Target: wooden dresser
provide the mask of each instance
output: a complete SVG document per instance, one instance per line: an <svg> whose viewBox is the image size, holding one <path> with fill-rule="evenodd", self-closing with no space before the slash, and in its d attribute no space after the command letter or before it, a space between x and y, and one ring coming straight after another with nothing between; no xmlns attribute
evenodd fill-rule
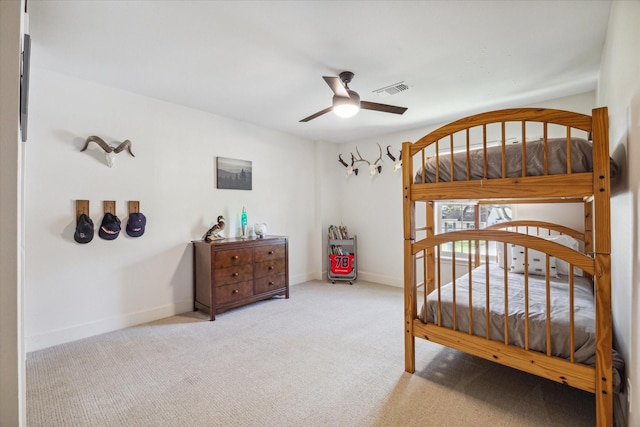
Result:
<svg viewBox="0 0 640 427"><path fill-rule="evenodd" d="M267 236L263 238L230 238L211 242L193 241L194 251L194 309L209 312L211 321L215 319L215 314L240 306L279 295L289 298L288 263L288 238L279 236Z"/></svg>

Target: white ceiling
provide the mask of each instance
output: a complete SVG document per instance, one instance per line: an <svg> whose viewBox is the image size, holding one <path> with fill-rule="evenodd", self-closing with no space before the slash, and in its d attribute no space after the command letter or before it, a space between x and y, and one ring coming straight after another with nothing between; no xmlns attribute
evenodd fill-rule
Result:
<svg viewBox="0 0 640 427"><path fill-rule="evenodd" d="M32 40L32 65L52 70L178 104L315 140L346 142L447 121L467 113L521 105L594 90L610 11L611 0L443 1L148 1L28 0L28 10ZM352 119L341 119L330 113L303 124L299 120L331 105L332 92L321 76L334 76L346 70L356 73L350 88L358 92L363 100L409 107L403 116L364 110ZM382 98L374 90L403 81L411 89Z"/></svg>

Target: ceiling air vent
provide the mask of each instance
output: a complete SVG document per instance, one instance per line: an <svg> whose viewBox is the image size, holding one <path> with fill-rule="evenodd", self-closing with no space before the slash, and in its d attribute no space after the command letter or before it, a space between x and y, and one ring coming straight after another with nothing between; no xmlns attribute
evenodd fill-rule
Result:
<svg viewBox="0 0 640 427"><path fill-rule="evenodd" d="M372 91L377 94L381 97L385 97L393 95L408 90L409 86L403 82L398 83L394 84Z"/></svg>

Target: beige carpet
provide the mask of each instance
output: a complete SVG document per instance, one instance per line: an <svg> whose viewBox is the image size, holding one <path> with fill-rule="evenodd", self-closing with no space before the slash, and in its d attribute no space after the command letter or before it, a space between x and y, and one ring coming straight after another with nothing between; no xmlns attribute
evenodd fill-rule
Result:
<svg viewBox="0 0 640 427"><path fill-rule="evenodd" d="M214 322L208 322L202 313L194 312L34 352L27 355L27 418L29 426L451 426L594 426L594 395L485 361L423 340L417 340L416 374L404 373L403 320L403 290L359 281L352 285L311 282L291 287L291 299L273 299L220 314Z"/></svg>

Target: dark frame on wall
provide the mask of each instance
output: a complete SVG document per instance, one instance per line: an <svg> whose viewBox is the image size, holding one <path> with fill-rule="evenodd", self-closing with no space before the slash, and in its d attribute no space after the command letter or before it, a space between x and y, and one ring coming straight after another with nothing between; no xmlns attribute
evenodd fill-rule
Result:
<svg viewBox="0 0 640 427"><path fill-rule="evenodd" d="M216 188L223 189L252 190L252 161L227 158L223 157L216 157Z"/></svg>
<svg viewBox="0 0 640 427"><path fill-rule="evenodd" d="M28 105L29 91L30 69L31 39L29 34L24 34L23 41L22 63L21 68L20 95L20 120L21 138L22 142L27 142L28 118Z"/></svg>

